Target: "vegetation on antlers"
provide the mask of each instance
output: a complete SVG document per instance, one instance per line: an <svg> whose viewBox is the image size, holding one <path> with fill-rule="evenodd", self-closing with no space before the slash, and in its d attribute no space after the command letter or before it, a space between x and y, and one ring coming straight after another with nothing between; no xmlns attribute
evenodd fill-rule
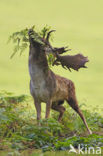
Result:
<svg viewBox="0 0 103 156"><path fill-rule="evenodd" d="M42 47L45 51L47 55L48 63L50 67L53 65L62 65L63 68L67 68L71 71L70 69L73 69L78 71L81 68L86 68L85 63L88 62L88 58L83 56L82 54L78 54L73 56L69 55L64 56L60 56L60 54L62 54L66 52L71 50L72 49L67 49L67 47L62 47L58 48L56 47L52 47L49 41L51 38L51 33L55 31L56 30L50 30L50 27L46 26L39 32L37 32L35 26L34 26L30 29L27 28L18 32L13 33L9 38L9 42L10 41L12 40L15 45L14 47L14 51L12 55L11 54L11 58L19 51L21 55L24 50L28 47L29 40L28 33L30 34L35 42L42 45Z"/></svg>
<svg viewBox="0 0 103 156"><path fill-rule="evenodd" d="M8 40L8 42L12 41L14 44L13 55L12 53L11 58L18 52L20 52L20 56L21 55L23 51L27 48L29 44L27 43L29 43L29 39L28 32L31 30L32 39L33 37L34 39L34 40L42 45L44 45L44 42L43 41L45 37L46 37L50 30L50 27L46 26L39 32L36 32L35 29L36 29L35 26L33 26L30 28L32 29L30 29L27 28L17 32L15 32L11 35L10 36ZM50 38L51 38L50 34L49 37Z"/></svg>

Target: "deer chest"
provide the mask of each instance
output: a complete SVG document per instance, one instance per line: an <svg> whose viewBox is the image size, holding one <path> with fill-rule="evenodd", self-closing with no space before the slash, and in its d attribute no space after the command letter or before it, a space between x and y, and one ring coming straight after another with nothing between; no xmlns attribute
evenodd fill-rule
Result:
<svg viewBox="0 0 103 156"><path fill-rule="evenodd" d="M30 88L31 94L35 96L37 98L42 102L47 102L47 101L49 98L49 92L46 81L46 78L42 70L39 69L35 67L35 70L34 67L32 71L32 68L29 69L30 73L31 81Z"/></svg>

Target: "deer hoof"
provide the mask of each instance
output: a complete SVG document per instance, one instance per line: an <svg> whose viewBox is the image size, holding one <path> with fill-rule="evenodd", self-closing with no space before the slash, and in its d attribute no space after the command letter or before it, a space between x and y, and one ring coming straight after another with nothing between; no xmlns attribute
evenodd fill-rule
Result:
<svg viewBox="0 0 103 156"><path fill-rule="evenodd" d="M91 130L88 131L89 133L90 136L92 133L92 131Z"/></svg>

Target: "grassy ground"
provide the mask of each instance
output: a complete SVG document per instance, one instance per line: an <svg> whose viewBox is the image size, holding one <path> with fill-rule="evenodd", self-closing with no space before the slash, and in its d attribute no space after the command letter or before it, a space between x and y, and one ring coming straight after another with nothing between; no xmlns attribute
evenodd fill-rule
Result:
<svg viewBox="0 0 103 156"><path fill-rule="evenodd" d="M90 156L93 152L95 155L99 147L101 151L97 154L102 153L101 156L103 153L103 118L99 114L94 111L83 110L83 114L85 115L89 128L91 129L93 133L92 135L88 135L87 129L85 127L79 116L70 108L67 108L67 110L64 114L64 115L62 120L60 124L57 120L59 114L53 111L52 114L52 118L47 119L43 119L39 121L39 126L36 120L36 114L30 103L31 102L31 98L27 96L22 95L20 96L14 96L7 93L3 93L0 93L0 156L24 156L28 155L33 156L49 156L47 155L56 156L66 156L72 154L68 152L71 150L70 146L72 145L78 154L79 152L79 144L82 149L83 153L88 155L90 152ZM89 153L89 151L90 146L94 149L94 153L92 149ZM82 152L79 153L82 155ZM85 149L87 149L87 153L86 151ZM82 105L81 108L82 110Z"/></svg>
<svg viewBox="0 0 103 156"><path fill-rule="evenodd" d="M103 26L103 11L102 7L103 5L103 1L101 0L98 1L94 0L89 1L89 0L84 1L80 0L77 1L73 0L64 1L54 0L50 1L46 0L45 1L39 0L38 1L34 0L14 0L16 1L10 0L0 0L0 90L5 90L13 92L17 94L25 93L29 95L29 85L28 62L28 49L22 57L16 56L11 61L9 58L12 52L12 45L7 45L6 43L9 35L13 32L23 29L27 26L30 26L34 24L39 28L40 28L46 24L50 25L52 28L58 30L55 34L55 39L53 44L60 46L68 45L74 50L70 53L74 54L80 52L89 57L90 63L88 63L88 69L82 69L78 72L74 71L71 73L60 68L52 68L55 72L61 75L71 79L75 82L77 93L78 98L80 103L86 102L88 108L92 108L99 107L103 109L103 102L102 104L103 98L102 94L103 92L103 60L102 62L103 54L103 30L102 32Z"/></svg>

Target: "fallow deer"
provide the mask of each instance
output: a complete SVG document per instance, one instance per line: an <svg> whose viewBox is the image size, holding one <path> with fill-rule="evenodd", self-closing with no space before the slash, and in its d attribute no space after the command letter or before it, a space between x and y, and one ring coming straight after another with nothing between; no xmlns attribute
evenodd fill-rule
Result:
<svg viewBox="0 0 103 156"><path fill-rule="evenodd" d="M92 134L91 130L89 129L86 121L78 105L77 98L76 100L75 88L74 83L70 80L55 74L50 69L48 65L47 59L46 52L50 50L50 51L54 52L55 57L57 57L57 60L53 62L58 64L58 60L62 65L64 67L65 65L68 69L69 68L74 66L69 64L68 65L64 63L65 61L67 62L66 58L63 59L61 58L65 56L59 56L59 52L60 54L66 51L66 49L64 48L54 48L50 45L48 41L49 36L49 32L47 38L48 39L40 38L41 42L45 43L46 47L46 48L39 42L36 41L33 36L34 31L33 30L29 30L28 34L29 34L30 49L29 54L29 64L30 82L30 91L32 96L34 100L35 107L37 112L37 120L40 120L41 118L41 104L42 102L46 103L46 111L45 118L49 118L51 108L54 110L58 111L60 113L59 116L58 121L60 122L65 111L65 109L62 105L64 102L65 101L77 112L83 121L87 129L89 134ZM88 61L87 58L80 54L78 57L76 57L75 56L74 63L76 58L80 60L80 65L76 68L74 67L75 70L77 70L82 67L86 67L83 65ZM72 62L70 58L71 63L72 65ZM78 65L78 60L77 63Z"/></svg>

